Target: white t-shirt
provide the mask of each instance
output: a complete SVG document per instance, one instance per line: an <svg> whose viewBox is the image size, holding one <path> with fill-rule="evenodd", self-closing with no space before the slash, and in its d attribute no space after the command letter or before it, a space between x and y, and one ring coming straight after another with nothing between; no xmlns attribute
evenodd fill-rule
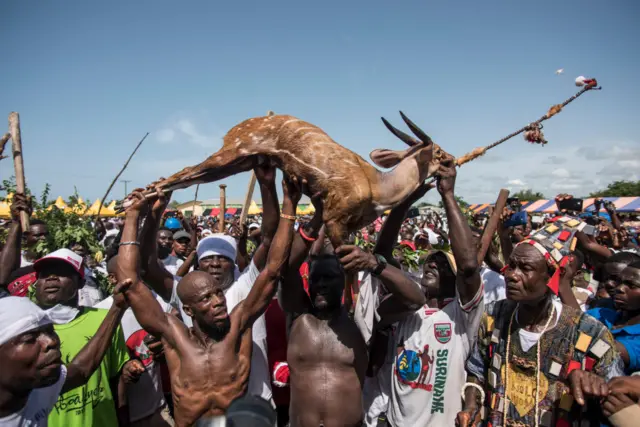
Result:
<svg viewBox="0 0 640 427"><path fill-rule="evenodd" d="M178 270L182 265L185 261L173 255L169 255L164 259L160 261L165 265L165 269L175 276L176 275Z"/></svg>
<svg viewBox="0 0 640 427"><path fill-rule="evenodd" d="M480 268L480 273L484 288L484 299L485 305L494 302L506 299L506 285L504 276L484 266Z"/></svg>
<svg viewBox="0 0 640 427"><path fill-rule="evenodd" d="M0 426L5 427L46 427L48 424L48 416L56 403L66 379L67 373L66 367L62 365L59 379L56 383L50 386L32 390L29 396L26 404L21 410L6 417L0 418Z"/></svg>
<svg viewBox="0 0 640 427"><path fill-rule="evenodd" d="M253 395L260 396L266 400L271 401L272 395L270 381L270 372L267 357L266 325L263 314L255 322L252 328L253 348L252 353L251 368L247 392ZM242 274L238 278L225 292L226 303L229 314L237 304L246 299L260 272L252 261ZM177 288L180 278L175 276L171 304L179 310L185 324L189 327L193 326L192 320L183 310L182 304L177 294Z"/></svg>
<svg viewBox="0 0 640 427"><path fill-rule="evenodd" d="M390 337L393 348L388 351L386 363L392 363L390 395L387 418L392 426L404 426L437 427L453 425L458 412L462 409L460 391L466 379L464 364L473 346L484 309L483 285L466 305L461 305L458 297L441 310L431 309L426 305L398 323ZM377 313L372 313L377 307L378 279L362 282L356 315L364 319L378 317Z"/></svg>
<svg viewBox="0 0 640 427"><path fill-rule="evenodd" d="M143 339L149 334L141 327L130 308L125 311L121 321L121 326L124 334L127 347L132 357L140 360L146 369L137 383L126 385L130 421L135 422L151 415L165 405L164 395L161 378L160 366L154 362L153 357ZM109 309L113 303L113 297L111 296L93 307L102 309ZM164 312L168 313L171 309L170 305L165 302L154 291L154 295Z"/></svg>

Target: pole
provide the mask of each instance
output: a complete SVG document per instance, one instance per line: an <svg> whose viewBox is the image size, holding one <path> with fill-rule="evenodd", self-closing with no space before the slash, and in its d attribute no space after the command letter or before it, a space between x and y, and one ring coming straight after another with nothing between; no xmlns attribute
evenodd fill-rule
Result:
<svg viewBox="0 0 640 427"><path fill-rule="evenodd" d="M194 199L192 207L192 217L195 218L195 209L198 195L199 185L201 184L197 184L196 188L195 193Z"/></svg>
<svg viewBox="0 0 640 427"><path fill-rule="evenodd" d="M226 201L226 184L220 184L220 201L219 224L219 232L224 234L225 230L224 224L225 224Z"/></svg>
<svg viewBox="0 0 640 427"><path fill-rule="evenodd" d="M127 188L127 184L132 181L130 180L120 180L120 182L124 183L124 198L126 198L128 194Z"/></svg>
<svg viewBox="0 0 640 427"><path fill-rule="evenodd" d="M16 192L26 195L26 190L24 170L22 150L21 135L19 114L16 112L11 112L8 119L9 125L9 133L11 134L16 182ZM29 215L25 212L21 210L20 215L22 229L23 233L29 231L30 224Z"/></svg>
<svg viewBox="0 0 640 427"><path fill-rule="evenodd" d="M256 180L256 176L254 171L252 171L251 174L244 202L242 209L240 220L240 224L245 224L247 218L249 206L250 206L255 186Z"/></svg>
<svg viewBox="0 0 640 427"><path fill-rule="evenodd" d="M478 264L481 265L489 248L493 235L497 228L500 217L506 205L506 202L509 195L509 190L505 189L501 189L492 213L488 220L483 232L478 250L477 256Z"/></svg>
<svg viewBox="0 0 640 427"><path fill-rule="evenodd" d="M111 190L115 183L127 167L132 158L135 154L143 142L149 134L148 131L144 136L139 142L131 154L118 173L114 178L110 184L100 202L96 219L97 221L100 217L102 207ZM125 196L126 198L126 193Z"/></svg>

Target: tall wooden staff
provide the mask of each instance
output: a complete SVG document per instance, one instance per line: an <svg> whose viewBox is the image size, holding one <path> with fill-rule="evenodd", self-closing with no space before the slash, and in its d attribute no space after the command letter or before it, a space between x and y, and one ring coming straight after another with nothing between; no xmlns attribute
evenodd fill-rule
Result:
<svg viewBox="0 0 640 427"><path fill-rule="evenodd" d="M226 201L226 184L220 184L220 201L219 224L219 232L224 234L225 230L224 224L225 224Z"/></svg>
<svg viewBox="0 0 640 427"><path fill-rule="evenodd" d="M506 205L506 202L509 195L509 190L505 189L501 189L490 217L489 218L483 232L480 242L480 247L478 248L477 259L479 265L481 265L489 248L494 234L498 225L500 217Z"/></svg>
<svg viewBox="0 0 640 427"><path fill-rule="evenodd" d="M21 135L19 114L16 112L11 112L8 118L9 126L9 132L11 136L13 151L14 164L16 180L16 192L26 195L25 190L26 192L24 169L22 152ZM21 210L20 215L22 230L23 232L27 232L30 226L29 215L25 212Z"/></svg>
<svg viewBox="0 0 640 427"><path fill-rule="evenodd" d="M149 134L148 131L144 136L139 142L131 154L118 173L112 181L106 191L100 202L96 219L96 223L99 219L101 214L101 210L103 205L111 190L115 183L124 171L135 154L143 142Z"/></svg>
<svg viewBox="0 0 640 427"><path fill-rule="evenodd" d="M251 174L248 186L243 205L240 220L240 225L245 224L247 218L249 206L250 206L255 186L256 181L256 177L255 172L252 171Z"/></svg>
<svg viewBox="0 0 640 427"><path fill-rule="evenodd" d="M195 195L192 207L192 217L196 218L195 217L195 209L198 195L199 185L201 184L197 184L195 192Z"/></svg>

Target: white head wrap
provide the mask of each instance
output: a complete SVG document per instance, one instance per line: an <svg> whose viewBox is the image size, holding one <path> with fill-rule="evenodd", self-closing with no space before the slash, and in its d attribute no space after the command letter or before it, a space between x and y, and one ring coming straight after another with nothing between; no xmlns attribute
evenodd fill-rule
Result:
<svg viewBox="0 0 640 427"><path fill-rule="evenodd" d="M25 297L20 297L8 296L10 297L0 298L0 345L1 345L18 336L24 333L52 323L47 313Z"/></svg>
<svg viewBox="0 0 640 427"><path fill-rule="evenodd" d="M225 234L217 233L204 238L198 243L197 249L198 261L202 260L203 258L216 255L223 256L230 259L234 264L236 260L237 246L236 240L232 237Z"/></svg>

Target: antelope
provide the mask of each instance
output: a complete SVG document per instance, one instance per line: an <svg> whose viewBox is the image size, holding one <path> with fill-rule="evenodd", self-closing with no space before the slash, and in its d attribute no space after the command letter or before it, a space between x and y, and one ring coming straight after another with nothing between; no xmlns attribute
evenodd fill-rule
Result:
<svg viewBox="0 0 640 427"><path fill-rule="evenodd" d="M414 138L395 128L382 118L384 123L390 131L410 147L404 150L376 149L370 153L371 160L381 168L394 168L386 172L378 170L358 155L337 143L318 127L290 115L273 115L251 118L235 126L225 135L222 148L200 164L187 168L157 183L161 188L169 190L183 189L195 184L220 180L232 175L250 170L266 162L276 166L289 176L295 176L308 182L307 197L321 192L324 209L323 219L330 240L334 247L340 246L346 239L349 233L369 224L387 210L401 203L437 170L441 159L447 154L400 111L403 119L409 128L419 139Z"/></svg>

